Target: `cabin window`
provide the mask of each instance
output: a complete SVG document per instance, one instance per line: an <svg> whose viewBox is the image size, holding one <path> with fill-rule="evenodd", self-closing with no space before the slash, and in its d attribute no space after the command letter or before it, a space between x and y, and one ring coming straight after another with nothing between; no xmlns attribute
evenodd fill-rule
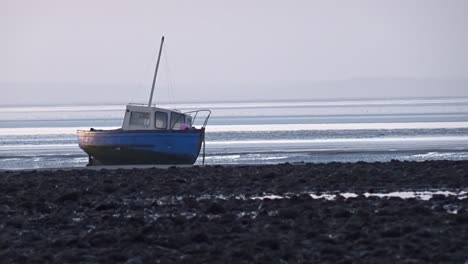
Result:
<svg viewBox="0 0 468 264"><path fill-rule="evenodd" d="M171 129L178 129L182 126L181 125L185 123L185 119L183 114L177 113L176 112L172 112L171 115Z"/></svg>
<svg viewBox="0 0 468 264"><path fill-rule="evenodd" d="M159 129L166 129L167 127L168 118L168 114L166 112L162 112L156 111L155 114L155 127Z"/></svg>
<svg viewBox="0 0 468 264"><path fill-rule="evenodd" d="M150 113L142 112L131 112L130 119L130 125L141 126L147 127L150 123Z"/></svg>

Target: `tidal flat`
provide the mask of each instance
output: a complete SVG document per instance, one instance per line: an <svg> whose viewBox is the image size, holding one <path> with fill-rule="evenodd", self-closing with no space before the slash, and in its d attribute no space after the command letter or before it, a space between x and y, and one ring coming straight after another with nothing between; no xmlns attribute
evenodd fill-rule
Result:
<svg viewBox="0 0 468 264"><path fill-rule="evenodd" d="M0 257L4 263L238 263L465 263L468 259L468 161L439 161L409 162L393 161L389 162L325 163L317 164L309 163L266 165L206 166L134 169L93 169L1 171L0 178Z"/></svg>

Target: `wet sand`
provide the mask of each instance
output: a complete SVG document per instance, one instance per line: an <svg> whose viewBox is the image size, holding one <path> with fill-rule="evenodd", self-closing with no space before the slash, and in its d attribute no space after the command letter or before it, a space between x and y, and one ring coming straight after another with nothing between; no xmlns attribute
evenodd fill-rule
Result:
<svg viewBox="0 0 468 264"><path fill-rule="evenodd" d="M383 163L286 164L258 166L215 166L161 169L74 170L0 171L0 257L2 263L43 262L66 263L393 263L465 263L468 259L468 161L394 162ZM367 197L363 194L405 191L437 191L453 191L451 196L435 195L429 200L414 199ZM336 194L335 199L313 199L310 194ZM352 192L356 197L346 199L340 194Z"/></svg>

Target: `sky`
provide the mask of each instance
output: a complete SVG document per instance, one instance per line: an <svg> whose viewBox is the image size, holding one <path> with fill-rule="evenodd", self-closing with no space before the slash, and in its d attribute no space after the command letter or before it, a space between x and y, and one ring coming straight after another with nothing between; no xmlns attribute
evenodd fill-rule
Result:
<svg viewBox="0 0 468 264"><path fill-rule="evenodd" d="M165 35L166 39L153 102L190 101L234 101L298 99L423 97L440 96L468 96L468 0L287 0L242 0L152 1L86 0L75 1L49 0L0 0L0 105L31 104L107 103L148 102L161 35Z"/></svg>

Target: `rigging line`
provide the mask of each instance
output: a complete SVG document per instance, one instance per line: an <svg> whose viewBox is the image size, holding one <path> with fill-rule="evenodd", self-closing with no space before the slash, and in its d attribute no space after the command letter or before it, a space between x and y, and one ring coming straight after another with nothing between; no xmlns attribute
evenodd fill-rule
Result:
<svg viewBox="0 0 468 264"><path fill-rule="evenodd" d="M171 72L169 62L169 61L166 48L162 49L164 50L165 64L167 65L166 69L168 77L168 85L169 83L168 92L168 98L174 109L175 107L176 109L176 105L174 101L173 92L172 92L174 88L173 77L172 79Z"/></svg>

